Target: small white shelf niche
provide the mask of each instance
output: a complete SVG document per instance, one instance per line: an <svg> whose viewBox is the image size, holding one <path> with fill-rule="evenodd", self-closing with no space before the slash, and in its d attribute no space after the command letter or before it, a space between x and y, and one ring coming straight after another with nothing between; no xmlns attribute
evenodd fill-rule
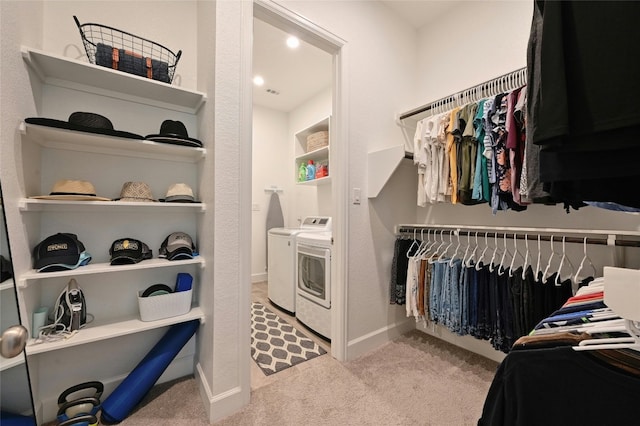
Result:
<svg viewBox="0 0 640 426"><path fill-rule="evenodd" d="M405 157L405 146L403 144L368 153L367 178L368 179L367 194L368 198L374 198L378 196L381 191L400 164Z"/></svg>

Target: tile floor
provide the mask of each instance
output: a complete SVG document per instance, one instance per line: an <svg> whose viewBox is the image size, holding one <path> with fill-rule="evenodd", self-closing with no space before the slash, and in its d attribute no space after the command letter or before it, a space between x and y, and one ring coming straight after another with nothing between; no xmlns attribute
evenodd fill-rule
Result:
<svg viewBox="0 0 640 426"><path fill-rule="evenodd" d="M258 302L262 304L281 318L295 327L327 351L326 356L330 356L331 350L330 343L314 334L303 325L297 321L295 317L279 309L270 302L268 298L267 281L257 282L252 284L252 301ZM251 365L251 388L256 389L274 382L280 379L296 374L312 365L317 360L323 357L318 357L268 376L267 377L252 359Z"/></svg>

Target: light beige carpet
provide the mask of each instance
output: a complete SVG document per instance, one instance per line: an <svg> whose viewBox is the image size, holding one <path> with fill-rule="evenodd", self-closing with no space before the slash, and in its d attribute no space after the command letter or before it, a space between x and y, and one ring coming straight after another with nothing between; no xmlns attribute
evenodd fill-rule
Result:
<svg viewBox="0 0 640 426"><path fill-rule="evenodd" d="M284 375L282 379L252 391L250 404L239 412L216 423L216 426L243 425L426 425L475 425L481 413L485 397L498 364L420 332L414 331L358 359L343 364L328 356L324 356L302 363L306 367ZM139 407L121 425L129 426L150 425L166 426L208 425L193 377L155 387Z"/></svg>

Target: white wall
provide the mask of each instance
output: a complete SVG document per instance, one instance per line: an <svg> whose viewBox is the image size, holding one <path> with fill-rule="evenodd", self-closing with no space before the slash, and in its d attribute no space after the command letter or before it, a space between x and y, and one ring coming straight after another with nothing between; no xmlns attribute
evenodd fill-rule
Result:
<svg viewBox="0 0 640 426"><path fill-rule="evenodd" d="M418 106L468 88L503 74L526 66L526 47L529 35L533 11L533 2L521 0L492 0L488 1L457 1L458 5L419 30L419 45L416 53L418 60L418 78L415 88L416 97L413 105L408 105L408 109Z"/></svg>
<svg viewBox="0 0 640 426"><path fill-rule="evenodd" d="M252 282L262 281L266 280L266 218L272 194L264 189L273 186L283 189L278 195L283 213L285 226L289 215L286 208L288 199L292 197L293 167L293 161L291 157L291 140L288 136L288 113L282 112L253 104L252 180L252 262L251 266Z"/></svg>

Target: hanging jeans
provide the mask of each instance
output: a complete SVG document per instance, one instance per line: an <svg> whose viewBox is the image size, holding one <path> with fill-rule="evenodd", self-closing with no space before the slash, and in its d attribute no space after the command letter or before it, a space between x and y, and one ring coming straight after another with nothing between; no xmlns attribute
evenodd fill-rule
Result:
<svg viewBox="0 0 640 426"><path fill-rule="evenodd" d="M472 268L470 284L468 294L468 317L469 321L468 328L468 333L473 336L477 336L478 322L478 310L479 288L479 278L480 272L475 270L475 266Z"/></svg>
<svg viewBox="0 0 640 426"><path fill-rule="evenodd" d="M444 280L444 263L436 259L428 261L431 263L432 269L431 283L429 293L429 309L431 322L439 323L441 290Z"/></svg>
<svg viewBox="0 0 640 426"><path fill-rule="evenodd" d="M473 276L475 272L475 268L472 266L468 267L463 267L462 270L460 282L460 295L461 305L460 328L459 335L465 335L469 334L470 324L470 299Z"/></svg>
<svg viewBox="0 0 640 426"><path fill-rule="evenodd" d="M447 283L448 292L445 301L447 304L447 311L446 322L445 324L449 330L455 333L459 333L461 325L461 297L460 293L461 267L461 259L454 259L447 264L449 271L449 275Z"/></svg>

